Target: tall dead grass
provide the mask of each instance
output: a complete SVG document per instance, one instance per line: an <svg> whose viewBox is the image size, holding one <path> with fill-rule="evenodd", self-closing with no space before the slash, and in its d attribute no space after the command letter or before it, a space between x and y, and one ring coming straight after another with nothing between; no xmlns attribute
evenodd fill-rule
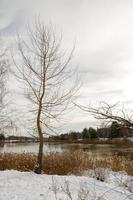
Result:
<svg viewBox="0 0 133 200"><path fill-rule="evenodd" d="M105 158L100 159L100 158L90 156L87 152L77 151L71 152L65 151L67 152L59 153L49 153L45 155L44 154L43 163L43 173L50 174L66 175L69 174L77 174L84 170L95 169L100 167L103 168L109 168L113 170L114 171L126 171L129 175L133 175L133 160L130 160L124 157L116 156L112 156ZM32 171L34 167L36 159L36 155L35 154L27 153L18 154L14 153L3 153L5 154L0 154L0 170L10 170L12 169L22 171Z"/></svg>

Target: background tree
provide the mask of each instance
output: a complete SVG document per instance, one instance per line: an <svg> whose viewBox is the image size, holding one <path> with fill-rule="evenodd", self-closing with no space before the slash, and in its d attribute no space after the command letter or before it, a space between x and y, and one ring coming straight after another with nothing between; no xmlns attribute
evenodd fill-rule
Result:
<svg viewBox="0 0 133 200"><path fill-rule="evenodd" d="M98 137L97 132L94 128L90 127L88 131L89 133L89 137L92 138L97 138Z"/></svg>
<svg viewBox="0 0 133 200"><path fill-rule="evenodd" d="M82 110L82 111L87 112L93 115L94 117L95 118L102 121L103 122L107 124L110 124L115 121L115 126L117 122L119 125L119 129L122 128L126 128L130 130L132 130L133 128L133 117L132 113L130 114L123 108L125 107L120 108L118 104L111 105L105 102L101 102L98 107L86 106L75 104L73 105L75 105ZM117 133L118 135L118 130Z"/></svg>
<svg viewBox="0 0 133 200"><path fill-rule="evenodd" d="M0 137L0 141L4 141L5 139L4 133L3 135L1 132Z"/></svg>
<svg viewBox="0 0 133 200"><path fill-rule="evenodd" d="M69 140L71 141L79 139L78 138L78 134L76 132L72 131L69 133Z"/></svg>
<svg viewBox="0 0 133 200"><path fill-rule="evenodd" d="M84 140L85 139L89 138L89 132L87 128L84 128L82 132L82 136Z"/></svg>
<svg viewBox="0 0 133 200"><path fill-rule="evenodd" d="M43 134L47 132L46 130L55 131L53 125L53 121L60 120L62 115L71 103L78 89L76 73L73 70L70 60L71 61L73 53L73 49L69 55L61 49L61 38L57 37L53 26L44 26L38 20L35 24L35 28L33 31L30 27L28 30L28 40L23 40L18 36L18 45L20 60L20 64L15 64L17 68L16 76L25 83L26 88L26 95L32 104L32 112L35 117L36 128L39 138L39 150L38 154L37 161L34 171L37 173L41 173L43 162L42 155L43 157Z"/></svg>
<svg viewBox="0 0 133 200"><path fill-rule="evenodd" d="M8 108L7 110L8 102L8 96L7 98L8 94L7 85L9 70L9 61L8 61L6 53L8 51L3 47L2 42L1 40L0 43L1 47L0 52L0 132L2 131L3 134L3 128L5 128L10 122L8 114Z"/></svg>
<svg viewBox="0 0 133 200"><path fill-rule="evenodd" d="M111 129L110 137L113 138L121 136L120 135L120 126L117 121L113 121L110 128L111 128Z"/></svg>

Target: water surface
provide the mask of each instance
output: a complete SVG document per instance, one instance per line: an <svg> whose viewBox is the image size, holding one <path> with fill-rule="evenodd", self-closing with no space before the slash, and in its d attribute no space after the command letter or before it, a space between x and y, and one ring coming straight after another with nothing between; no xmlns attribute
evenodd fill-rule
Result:
<svg viewBox="0 0 133 200"><path fill-rule="evenodd" d="M95 156L101 157L105 157L113 155L124 156L128 158L133 160L133 147L118 147L115 145L105 144L99 145L101 144L87 144L63 143L44 143L44 153L53 152L73 151L78 150L85 151L89 153L90 155ZM23 153L23 152L28 153L26 152L37 153L38 151L38 143L6 143L1 145L0 146L0 153L8 152Z"/></svg>

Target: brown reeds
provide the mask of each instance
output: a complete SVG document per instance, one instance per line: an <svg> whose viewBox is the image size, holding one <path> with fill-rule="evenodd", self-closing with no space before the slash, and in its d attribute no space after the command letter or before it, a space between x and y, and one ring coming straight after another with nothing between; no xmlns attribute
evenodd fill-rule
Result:
<svg viewBox="0 0 133 200"><path fill-rule="evenodd" d="M133 175L133 160L130 160L124 157L118 156L112 156L105 158L99 158L90 156L87 152L77 151L72 152L66 151L67 152L59 153L49 153L43 156L43 173L50 174L66 175L69 174L78 174L82 171L101 167L104 168L109 168L113 170L114 171L124 171L128 173L129 175ZM18 154L14 153L3 153L5 154L0 154L0 170L10 170L12 169L22 171L32 171L34 167L36 159L36 155L35 154L27 153Z"/></svg>

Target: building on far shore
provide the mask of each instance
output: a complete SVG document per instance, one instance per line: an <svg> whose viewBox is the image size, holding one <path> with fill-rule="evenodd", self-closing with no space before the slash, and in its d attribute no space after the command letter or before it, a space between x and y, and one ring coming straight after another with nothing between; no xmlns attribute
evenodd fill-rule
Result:
<svg viewBox="0 0 133 200"><path fill-rule="evenodd" d="M7 137L11 135L15 135L13 136L17 135L20 136L21 134L21 129L15 125L11 123L10 124L4 127L0 128L0 134L4 134L6 138Z"/></svg>
<svg viewBox="0 0 133 200"><path fill-rule="evenodd" d="M106 138L121 137L132 137L133 135L133 129L131 129L127 127L120 126L119 128L114 131L116 131L113 137L111 126L108 127L102 128L98 128L97 131L98 137L102 138Z"/></svg>

